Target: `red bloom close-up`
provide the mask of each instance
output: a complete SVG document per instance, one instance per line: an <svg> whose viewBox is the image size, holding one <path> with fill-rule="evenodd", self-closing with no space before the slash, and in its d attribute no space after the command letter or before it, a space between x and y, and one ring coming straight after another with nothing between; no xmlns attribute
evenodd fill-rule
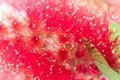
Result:
<svg viewBox="0 0 120 80"><path fill-rule="evenodd" d="M114 74L120 73L119 44L120 44L119 39L119 35L113 36L115 32L119 34L119 32L112 29L110 29L110 21L113 20L120 23L120 10L119 6L120 2L117 0L113 1L113 0L74 0L0 0L0 80L107 80L111 78L105 74L102 68L98 65L98 61L101 64L106 63L109 67L117 72ZM118 29L119 31L119 26Z"/></svg>

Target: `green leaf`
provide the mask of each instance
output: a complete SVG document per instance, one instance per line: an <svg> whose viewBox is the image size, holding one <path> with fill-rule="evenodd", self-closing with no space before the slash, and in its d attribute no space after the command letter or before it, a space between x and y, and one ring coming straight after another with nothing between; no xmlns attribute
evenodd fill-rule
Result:
<svg viewBox="0 0 120 80"><path fill-rule="evenodd" d="M109 67L109 65L103 56L97 48L89 41L85 38L82 39L87 48L88 51L90 51L88 52L92 54L94 59L99 62Z"/></svg>
<svg viewBox="0 0 120 80"><path fill-rule="evenodd" d="M86 46L89 52L90 53L94 56L92 57L96 59L95 60L96 65L98 68L103 74L104 75L110 80L120 80L120 75L111 68L103 56L97 48L89 41L85 38L82 39L82 40Z"/></svg>
<svg viewBox="0 0 120 80"><path fill-rule="evenodd" d="M115 42L115 45L114 47L113 50L115 52L116 55L120 55L120 25L114 21L111 20L110 23L109 22L110 30L112 33L110 34L110 40L113 41L117 38L116 42ZM117 37L118 37L118 38Z"/></svg>
<svg viewBox="0 0 120 80"><path fill-rule="evenodd" d="M92 53L94 57L96 61L97 61L109 67L109 65L103 56L98 50L98 49L95 48L94 51L96 51L97 52ZM91 50L91 52L93 52L93 50Z"/></svg>
<svg viewBox="0 0 120 80"><path fill-rule="evenodd" d="M117 40L113 48L113 50L116 56L119 56L120 54L120 41Z"/></svg>
<svg viewBox="0 0 120 80"><path fill-rule="evenodd" d="M101 63L96 61L96 64L100 71L110 80L120 80L120 75L111 68L106 66L107 65L105 65Z"/></svg>
<svg viewBox="0 0 120 80"><path fill-rule="evenodd" d="M118 35L119 37L120 36L120 30L120 25L114 21L111 20L109 24L110 28L110 29L112 32L112 34L110 36L110 40L114 40ZM120 37L119 38L120 41Z"/></svg>

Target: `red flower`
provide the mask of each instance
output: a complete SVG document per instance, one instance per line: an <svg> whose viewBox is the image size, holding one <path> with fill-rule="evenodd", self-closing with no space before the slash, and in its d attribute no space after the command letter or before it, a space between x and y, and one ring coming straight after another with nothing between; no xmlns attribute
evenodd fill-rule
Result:
<svg viewBox="0 0 120 80"><path fill-rule="evenodd" d="M4 0L6 1L1 0L0 3L0 59L0 80L56 80L84 80L88 79L92 80L101 74L100 72L94 63L94 59L92 55L87 48L82 40L82 36L86 38L94 44L95 46L102 54L111 66L115 68L116 63L112 62L116 59L112 53L111 44L109 38L108 23L111 18L117 21L116 15L117 14L104 4L105 8L101 8L102 4L100 4L100 7L96 6L93 1L71 0L32 0L34 1L28 0ZM114 12L114 17L110 14ZM106 78L101 78L102 80Z"/></svg>

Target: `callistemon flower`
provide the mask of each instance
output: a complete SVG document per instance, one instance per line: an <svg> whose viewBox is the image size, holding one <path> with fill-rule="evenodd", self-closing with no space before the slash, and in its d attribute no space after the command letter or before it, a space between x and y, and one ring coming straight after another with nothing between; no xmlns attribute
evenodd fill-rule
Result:
<svg viewBox="0 0 120 80"><path fill-rule="evenodd" d="M109 30L109 22L111 19L120 22L119 17L119 13L118 8L115 8L115 6L108 5L107 2L92 0L0 0L0 80L99 80L107 80L107 77L103 75L97 67L95 63L95 57L96 52L92 51L92 49L97 49L102 55L108 63L109 66L115 70L119 70L120 67L119 62L119 57L115 55L113 48L115 47L118 40L116 36L113 40L110 40L110 35L114 32L111 30Z"/></svg>

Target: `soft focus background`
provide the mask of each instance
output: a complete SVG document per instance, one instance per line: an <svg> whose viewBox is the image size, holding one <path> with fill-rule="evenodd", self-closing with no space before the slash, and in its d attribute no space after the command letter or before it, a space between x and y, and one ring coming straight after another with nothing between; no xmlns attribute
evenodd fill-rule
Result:
<svg viewBox="0 0 120 80"><path fill-rule="evenodd" d="M120 61L118 61L118 57L114 56L114 53L112 49L114 44L109 39L110 35L109 30L109 20L113 20L120 23L120 0L0 0L0 80L107 80L106 76L102 74L93 61L95 61L94 57L88 48L94 47L97 48L107 61L111 67L117 71L120 71L120 64L119 66ZM84 44L88 42L83 40L83 36L84 37L93 44L87 46Z"/></svg>

